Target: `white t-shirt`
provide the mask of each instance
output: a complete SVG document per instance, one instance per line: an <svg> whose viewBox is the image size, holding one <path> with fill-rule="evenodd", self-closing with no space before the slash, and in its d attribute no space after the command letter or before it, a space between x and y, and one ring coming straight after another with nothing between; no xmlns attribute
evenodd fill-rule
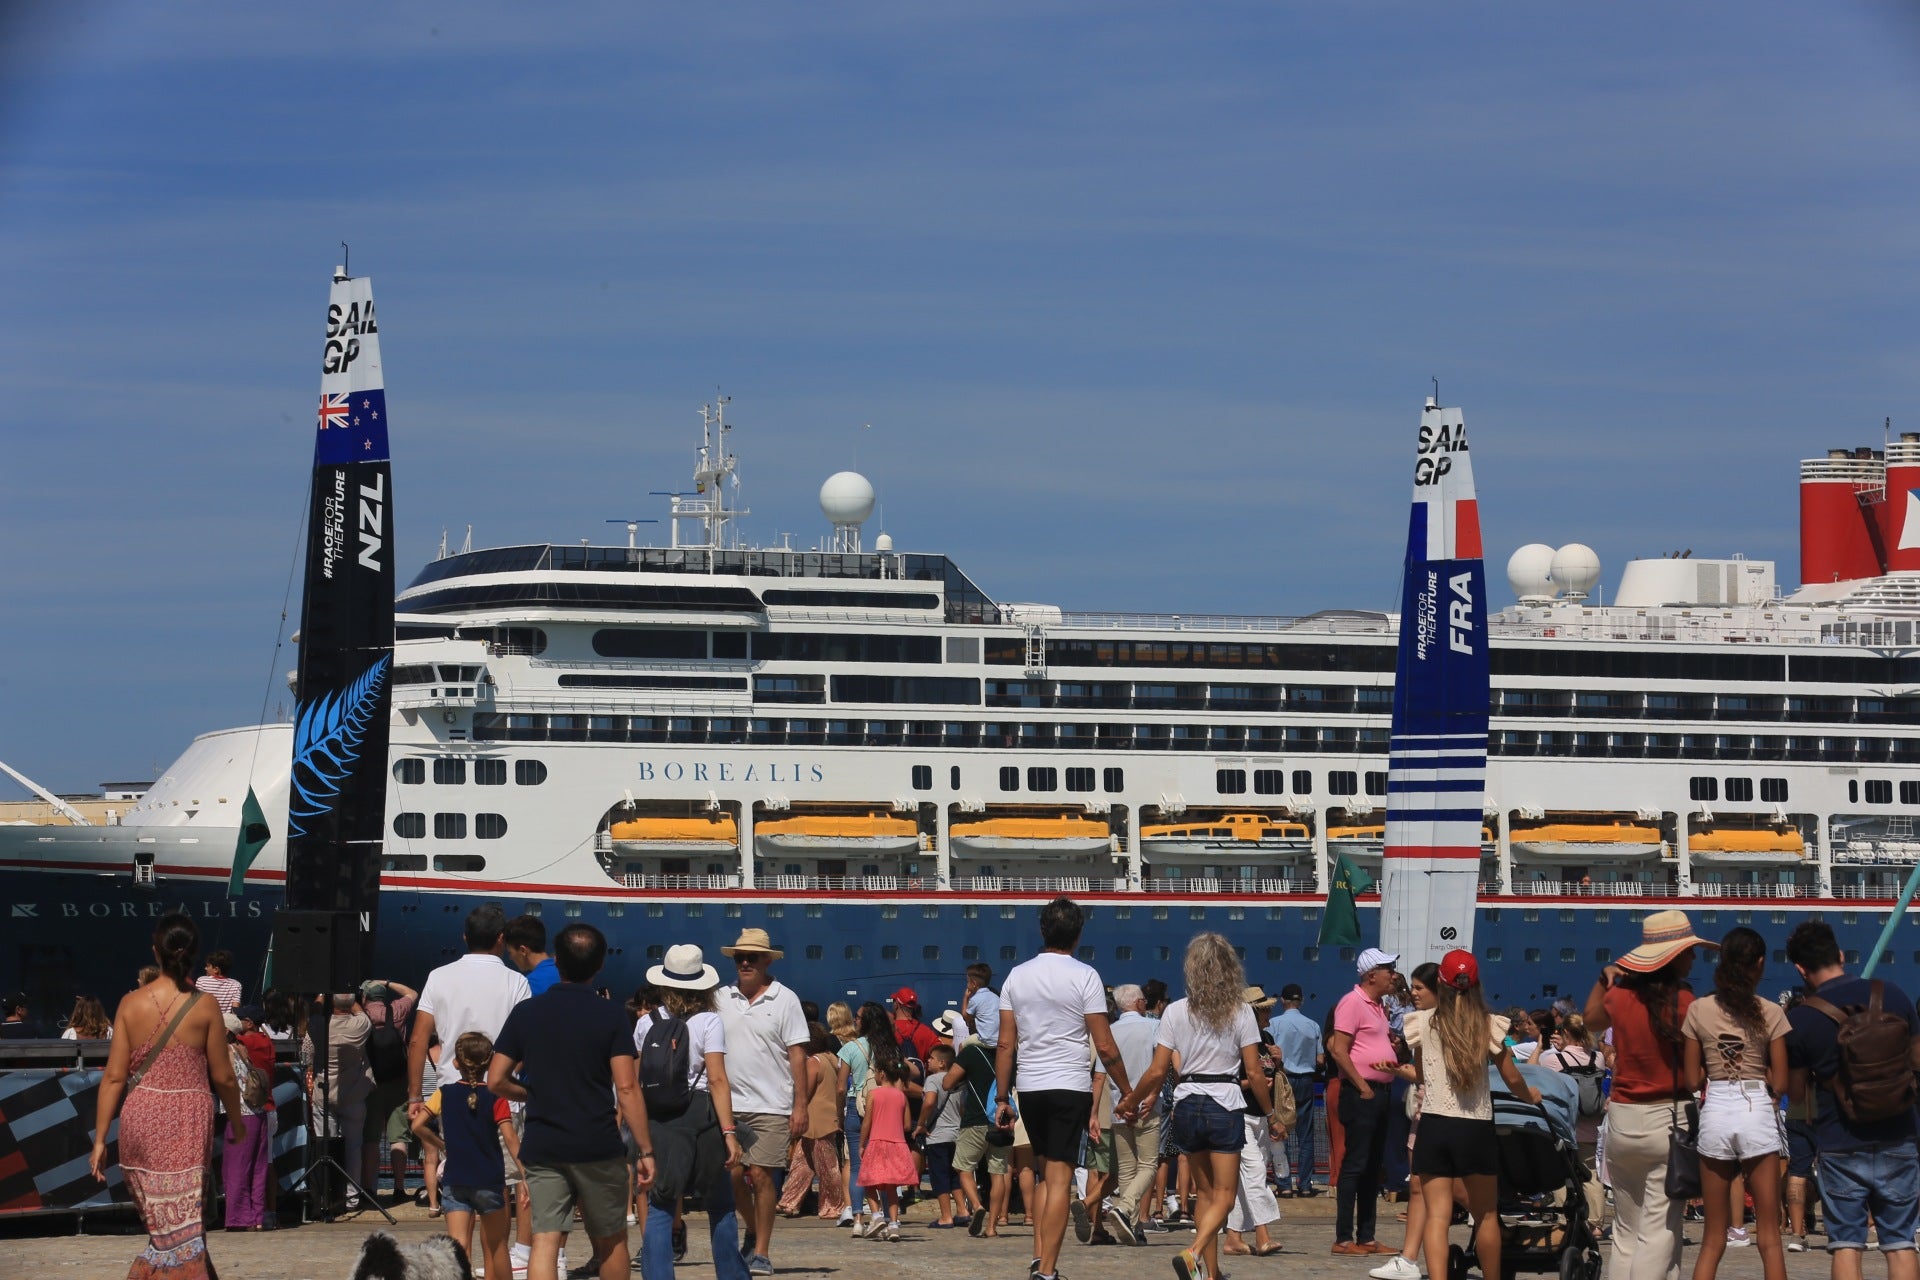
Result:
<svg viewBox="0 0 1920 1280"><path fill-rule="evenodd" d="M1174 1001L1161 1017L1155 1043L1179 1054L1181 1075L1238 1074L1243 1064L1242 1047L1262 1043L1252 1007L1241 1003L1225 1029L1209 1028L1191 1013L1187 999ZM1243 1112L1247 1105L1237 1082L1194 1082L1182 1080L1174 1089L1173 1100L1195 1095L1207 1097L1233 1113Z"/></svg>
<svg viewBox="0 0 1920 1280"><path fill-rule="evenodd" d="M1000 997L990 989L982 988L967 1002L966 1010L973 1020L974 1034L990 1047L997 1046L999 1031ZM959 1030L955 1032L956 1051L965 1041Z"/></svg>
<svg viewBox="0 0 1920 1280"><path fill-rule="evenodd" d="M1043 952L1009 972L1000 992L1001 1008L1013 1011L1018 1039L1015 1086L1020 1091L1068 1090L1090 1094L1092 1087L1090 1038L1085 1021L1086 1014L1105 1014L1107 1007L1102 981L1097 971L1071 956L1055 952Z"/></svg>
<svg viewBox="0 0 1920 1280"><path fill-rule="evenodd" d="M811 1039L797 996L776 980L750 1002L736 985L719 992L718 1005L728 1051L727 1067L734 1113L790 1114L794 1104L794 1085L787 1051L790 1046L806 1046Z"/></svg>
<svg viewBox="0 0 1920 1280"><path fill-rule="evenodd" d="M716 1012L699 1012L686 1019L689 1057L688 1084L695 1092L710 1092L706 1060L708 1053L727 1054L727 1042L724 1022ZM646 1038L656 1019L651 1013L636 1021L633 1032L633 1042L637 1054L643 1050Z"/></svg>
<svg viewBox="0 0 1920 1280"><path fill-rule="evenodd" d="M444 1047L437 1070L441 1086L457 1083L460 1078L454 1047L459 1036L474 1030L496 1039L513 1007L531 996L526 977L489 952L468 954L431 972L418 1000L417 1010L433 1017L435 1030Z"/></svg>

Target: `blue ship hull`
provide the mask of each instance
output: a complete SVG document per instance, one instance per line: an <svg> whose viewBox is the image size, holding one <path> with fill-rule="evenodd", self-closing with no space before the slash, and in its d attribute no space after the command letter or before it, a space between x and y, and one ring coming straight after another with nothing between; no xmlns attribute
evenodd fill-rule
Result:
<svg viewBox="0 0 1920 1280"><path fill-rule="evenodd" d="M621 998L632 991L666 946L695 942L713 957L745 927L764 927L786 954L779 975L807 1001L882 1000L901 985L916 988L929 1014L958 1001L965 966L977 957L1001 974L1036 951L1038 899L941 897L937 900L741 894L613 902L387 889L381 893L375 972L418 986L430 969L460 955L462 918L478 902L498 901L510 915L536 911L553 931L580 919L606 932L612 949L599 983ZM169 877L152 890L133 888L124 877L36 871L6 876L7 930L0 952L0 989L24 991L42 1028L56 1030L78 992L99 995L110 1009L150 958L150 921L169 911L185 910L201 924L202 954L220 947L233 952L250 999L261 988L281 886L251 879L242 897L228 898L223 881ZM1782 953L1786 935L1800 920L1820 915L1833 925L1854 966L1885 923L1890 902L1853 910L1784 901L1622 900L1591 902L1504 899L1480 908L1475 938L1491 1003L1537 1006L1564 995L1583 1001L1600 966L1637 943L1643 914L1674 904L1687 909L1701 935L1712 939L1741 923L1766 936L1772 956L1761 990L1775 994L1799 982ZM1309 1008L1323 1009L1350 986L1353 948L1317 947L1320 904L1307 898L1087 895L1091 915L1081 952L1111 983L1160 977L1180 991L1182 949L1195 932L1216 929L1243 949L1249 979L1273 989L1292 980L1307 989ZM1895 981L1920 961L1920 931L1903 924L1881 972ZM1362 936L1375 937L1379 904L1361 900Z"/></svg>

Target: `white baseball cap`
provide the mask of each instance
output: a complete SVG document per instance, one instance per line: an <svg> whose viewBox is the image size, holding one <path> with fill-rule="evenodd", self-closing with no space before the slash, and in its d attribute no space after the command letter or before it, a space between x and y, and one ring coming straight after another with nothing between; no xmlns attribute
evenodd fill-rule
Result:
<svg viewBox="0 0 1920 1280"><path fill-rule="evenodd" d="M1398 954L1390 953L1378 948L1369 948L1360 953L1356 962L1356 973L1363 977L1375 969L1396 967L1399 960Z"/></svg>

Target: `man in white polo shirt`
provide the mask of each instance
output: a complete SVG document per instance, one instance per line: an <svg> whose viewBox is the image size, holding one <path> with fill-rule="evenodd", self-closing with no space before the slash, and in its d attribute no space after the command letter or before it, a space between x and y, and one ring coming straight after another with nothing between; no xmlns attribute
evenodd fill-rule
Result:
<svg viewBox="0 0 1920 1280"><path fill-rule="evenodd" d="M742 1248L751 1275L771 1275L770 1246L778 1194L776 1172L786 1170L791 1142L802 1135L807 1123L806 1051L810 1036L798 997L772 977L771 965L785 954L774 947L765 929L745 929L733 945L720 948L734 962L738 984L721 991L717 1004L726 1030L728 1075L735 1126L745 1159L735 1173L736 1200L745 1208L750 1233Z"/></svg>

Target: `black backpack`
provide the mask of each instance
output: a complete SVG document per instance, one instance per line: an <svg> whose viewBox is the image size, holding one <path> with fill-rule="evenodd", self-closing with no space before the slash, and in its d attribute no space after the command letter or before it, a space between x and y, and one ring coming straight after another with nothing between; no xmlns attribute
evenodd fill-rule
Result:
<svg viewBox="0 0 1920 1280"><path fill-rule="evenodd" d="M1576 1064L1567 1057L1566 1050L1559 1051L1563 1073L1571 1077L1579 1087L1578 1116L1584 1119L1598 1118L1604 1111L1606 1106L1606 1095L1603 1088L1600 1057L1588 1050L1588 1060L1583 1064Z"/></svg>
<svg viewBox="0 0 1920 1280"><path fill-rule="evenodd" d="M383 1004L384 1014L383 1021L374 1025L365 1044L365 1055L376 1082L387 1083L404 1079L408 1073L408 1047L405 1033L394 1023L392 1004L391 999Z"/></svg>
<svg viewBox="0 0 1920 1280"><path fill-rule="evenodd" d="M657 1007L649 1016L650 1022L640 1048L638 1063L638 1074L644 1101L650 1118L672 1118L683 1114L692 1103L693 1091L688 1079L690 1064L689 1028L687 1022Z"/></svg>

